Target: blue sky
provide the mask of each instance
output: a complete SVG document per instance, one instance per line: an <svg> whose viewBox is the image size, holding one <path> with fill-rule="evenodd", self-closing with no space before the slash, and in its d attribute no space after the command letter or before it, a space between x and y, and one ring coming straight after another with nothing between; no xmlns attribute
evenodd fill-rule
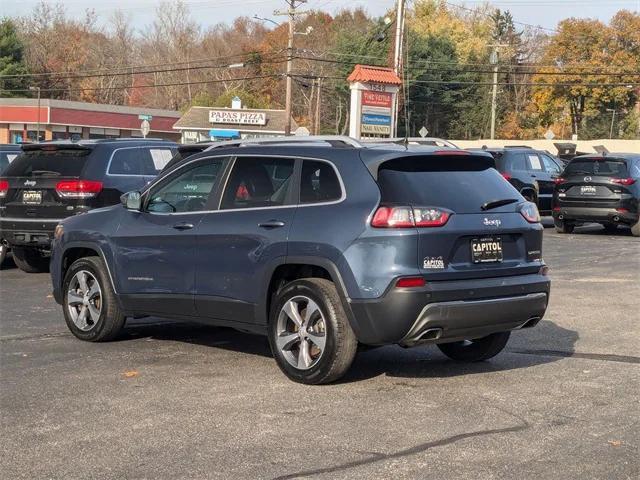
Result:
<svg viewBox="0 0 640 480"><path fill-rule="evenodd" d="M537 25L547 28L554 28L560 20L570 17L596 18L606 22L620 9L640 11L640 0L495 0L489 3L498 8L510 10L516 21ZM234 18L244 15L249 16L257 15L277 19L273 14L273 10L285 8L285 0L184 0L193 15L205 28L220 22L232 22ZM134 26L141 29L152 21L153 11L160 2L156 0L93 0L62 0L70 16L82 16L85 9L93 8L103 22L114 10L119 9L131 16ZM319 9L334 12L342 8L362 6L372 15L380 15L396 4L395 0L308 0L306 8ZM0 16L15 16L29 12L40 0L20 0L20 9L15 8L16 4L9 10L8 0L0 0ZM485 2L480 0L450 0L451 3L472 7Z"/></svg>

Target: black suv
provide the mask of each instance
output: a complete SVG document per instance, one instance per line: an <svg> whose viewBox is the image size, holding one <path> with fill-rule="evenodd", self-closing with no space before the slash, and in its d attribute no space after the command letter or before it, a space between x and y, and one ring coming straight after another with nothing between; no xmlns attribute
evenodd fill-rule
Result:
<svg viewBox="0 0 640 480"><path fill-rule="evenodd" d="M629 225L634 236L640 236L639 206L640 202L640 154L608 153L597 155L587 155L573 158L564 170L561 177L556 179L553 201L553 216L556 230L561 233L571 233L577 224L590 222L601 223L608 231L615 231L619 225Z"/></svg>
<svg viewBox="0 0 640 480"><path fill-rule="evenodd" d="M554 180L559 177L564 163L545 151L533 149L525 146L507 147L501 148L468 149L472 151L486 151L494 157L496 164L496 169L528 200L536 203L542 214L551 214Z"/></svg>
<svg viewBox="0 0 640 480"><path fill-rule="evenodd" d="M123 195L123 204L71 217L58 224L52 249L51 272L55 300L61 304L67 326L76 337L89 342L115 339L128 317L154 316L210 323L267 335L279 366L294 381L325 384L342 376L352 363L358 343L369 345L398 344L407 347L434 342L449 357L463 361L483 361L501 352L512 330L536 326L546 310L550 284L542 257L542 227L535 204L528 202L495 170L491 155L441 147L378 145L365 146L349 138L313 137L260 143L247 141L215 144L178 162L144 189Z"/></svg>
<svg viewBox="0 0 640 480"><path fill-rule="evenodd" d="M55 227L64 218L118 203L121 195L130 190L140 189L153 180L172 157L177 147L175 143L162 140L122 139L90 140L77 142L61 141L23 145L21 154L15 158L0 177L0 237L6 246L11 248L16 265L25 272L39 272L48 270L50 244Z"/></svg>

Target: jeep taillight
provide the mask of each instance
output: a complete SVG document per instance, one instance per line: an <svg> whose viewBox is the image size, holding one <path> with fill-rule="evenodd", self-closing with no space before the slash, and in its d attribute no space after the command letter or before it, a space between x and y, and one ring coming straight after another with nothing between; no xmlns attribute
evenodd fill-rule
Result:
<svg viewBox="0 0 640 480"><path fill-rule="evenodd" d="M9 182L6 180L0 180L0 198L5 198L8 192L9 188Z"/></svg>
<svg viewBox="0 0 640 480"><path fill-rule="evenodd" d="M558 177L554 179L554 183L557 185L566 183L567 181L566 179L561 177Z"/></svg>
<svg viewBox="0 0 640 480"><path fill-rule="evenodd" d="M632 178L614 178L610 180L612 181L612 183L618 184L620 185L629 186L635 183L636 180Z"/></svg>
<svg viewBox="0 0 640 480"><path fill-rule="evenodd" d="M381 206L376 211L371 222L372 226L378 228L399 228L422 227L439 227L445 225L450 217L451 213L442 209L430 207L410 207L406 206L396 207L389 207Z"/></svg>
<svg viewBox="0 0 640 480"><path fill-rule="evenodd" d="M103 186L102 182L85 180L74 180L70 181L59 181L56 186L56 191L59 196L63 198L89 198L94 197L101 191Z"/></svg>
<svg viewBox="0 0 640 480"><path fill-rule="evenodd" d="M530 202L526 202L521 204L519 210L522 216L530 223L539 223L541 220L537 207L534 203Z"/></svg>

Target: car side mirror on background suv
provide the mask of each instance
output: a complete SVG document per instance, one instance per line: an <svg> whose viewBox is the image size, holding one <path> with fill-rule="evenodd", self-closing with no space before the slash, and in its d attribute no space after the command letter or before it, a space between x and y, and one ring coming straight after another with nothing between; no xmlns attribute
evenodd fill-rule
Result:
<svg viewBox="0 0 640 480"><path fill-rule="evenodd" d="M126 209L140 211L142 206L141 193L138 191L133 191L123 194L120 198L121 202Z"/></svg>

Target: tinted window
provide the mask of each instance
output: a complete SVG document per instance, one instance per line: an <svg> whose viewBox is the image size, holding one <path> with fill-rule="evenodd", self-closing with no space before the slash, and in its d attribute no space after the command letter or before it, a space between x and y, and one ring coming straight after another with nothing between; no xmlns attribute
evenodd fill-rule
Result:
<svg viewBox="0 0 640 480"><path fill-rule="evenodd" d="M80 176L87 160L90 150L86 149L58 149L49 151L41 150L35 150L24 152L14 159L4 173L7 176Z"/></svg>
<svg viewBox="0 0 640 480"><path fill-rule="evenodd" d="M599 175L620 178L624 178L628 177L628 172L626 164L624 161L612 159L580 159L571 161L564 170L563 175L565 176L578 175Z"/></svg>
<svg viewBox="0 0 640 480"><path fill-rule="evenodd" d="M5 169L21 152L19 151L6 151L4 152L0 152L0 173L2 173Z"/></svg>
<svg viewBox="0 0 640 480"><path fill-rule="evenodd" d="M491 200L520 198L519 194L495 169L484 166L475 167L471 161L464 161L463 157L451 157L450 159L434 158L430 161L420 162L418 157L383 163L379 170L378 179L383 202L403 205L446 208L458 213L481 213L481 205ZM493 211L498 211L502 208L512 211L514 206L499 207Z"/></svg>
<svg viewBox="0 0 640 480"><path fill-rule="evenodd" d="M226 209L252 208L284 205L286 201L295 160L286 158L238 158L235 163L224 192L221 208Z"/></svg>
<svg viewBox="0 0 640 480"><path fill-rule="evenodd" d="M540 155L540 158L541 157L546 171L552 174L559 174L561 171L561 169L555 161L550 157L546 155Z"/></svg>
<svg viewBox="0 0 640 480"><path fill-rule="evenodd" d="M542 164L542 162L538 154L534 153L527 153L526 156L529 170L534 171L538 171L540 172L544 170L544 168Z"/></svg>
<svg viewBox="0 0 640 480"><path fill-rule="evenodd" d="M309 161L305 160L302 167L300 193L300 203L313 203L333 201L341 198L342 194L340 184L335 171L331 165L325 162L313 161Z"/></svg>
<svg viewBox="0 0 640 480"><path fill-rule="evenodd" d="M528 169L526 161L524 154L513 154L509 156L510 160L510 169L513 171L525 171Z"/></svg>
<svg viewBox="0 0 640 480"><path fill-rule="evenodd" d="M145 147L137 147L135 148L129 148L119 149L114 152L109 169L108 173L114 175L136 175L155 176L164 168L171 159L173 152L169 149L157 149Z"/></svg>
<svg viewBox="0 0 640 480"><path fill-rule="evenodd" d="M221 161L209 161L209 162L190 168L174 177L151 193L147 207L147 211L168 213L181 212L193 212L205 210L208 199L216 181L220 169Z"/></svg>

